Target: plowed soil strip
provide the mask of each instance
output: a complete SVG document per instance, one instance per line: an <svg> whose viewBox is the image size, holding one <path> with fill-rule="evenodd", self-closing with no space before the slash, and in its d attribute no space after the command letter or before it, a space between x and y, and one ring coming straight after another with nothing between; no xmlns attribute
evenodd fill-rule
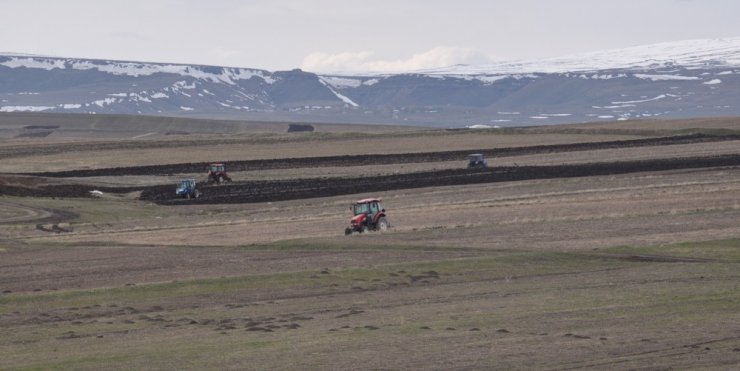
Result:
<svg viewBox="0 0 740 371"><path fill-rule="evenodd" d="M558 178L595 176L641 172L713 167L740 166L740 155L726 155L722 156L665 159L638 161L546 166L501 167L487 170L474 170L458 169L412 173L371 177L345 178L301 179L273 181L256 181L201 188L202 195L200 199L188 200L175 199L172 186L159 186L147 188L140 198L168 205L231 203L242 203L265 202L341 195L429 187Z"/></svg>
<svg viewBox="0 0 740 371"><path fill-rule="evenodd" d="M740 155L723 155L718 156L679 158L546 166L523 166L503 167L481 170L455 169L366 177L313 178L269 181L252 181L210 186L198 185L202 195L199 199L185 200L175 198L173 186L128 187L115 188L95 187L88 185L63 185L29 188L9 186L0 186L0 194L35 197L89 197L92 189L113 193L123 193L142 190L141 199L169 205L240 203L252 203L299 199L428 187L516 181L542 179L596 176L640 172L716 167L733 167L740 166Z"/></svg>
<svg viewBox="0 0 740 371"><path fill-rule="evenodd" d="M714 136L702 134L603 142L591 142L551 145L482 149L474 150L415 153L352 155L316 157L269 159L226 162L226 166L229 171L244 171L320 167L359 166L410 163L464 161L469 153L482 153L489 158L551 153L656 146L740 140L740 136L736 135ZM203 172L208 163L182 163L176 164L77 170L26 174L47 177L79 177L178 174Z"/></svg>

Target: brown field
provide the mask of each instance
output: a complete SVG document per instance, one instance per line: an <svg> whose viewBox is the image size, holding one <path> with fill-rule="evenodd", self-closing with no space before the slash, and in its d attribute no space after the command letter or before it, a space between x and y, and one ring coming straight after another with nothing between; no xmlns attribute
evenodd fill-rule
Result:
<svg viewBox="0 0 740 371"><path fill-rule="evenodd" d="M0 165L0 172L33 172L70 170L88 168L134 166L203 161L225 161L341 155L424 152L441 148L448 150L475 150L481 148L488 148L614 140L640 138L633 135L615 135L531 134L461 133L450 133L446 135L435 132L422 132L417 134L315 134L296 134L284 139L268 137L255 140L249 137L243 138L243 142L220 144L218 139L208 138L203 141L189 140L184 143L175 139L153 143L154 147L144 146L136 141L126 141L118 148L110 150L96 150L95 142L84 145L55 145L53 154L45 154L46 146L35 144L23 144L23 150L33 149L33 153L20 158L11 157L10 161L3 161ZM0 145L0 151L5 147L17 147L13 145ZM235 140L231 137L223 140Z"/></svg>
<svg viewBox="0 0 740 371"><path fill-rule="evenodd" d="M410 153L620 140L698 132L740 133L740 119L716 119L674 122L636 122L477 132L414 130L366 133L362 127L330 127L316 134L268 132L269 126L255 126L254 132L194 134L184 138L129 139L102 133L80 138L4 138L0 144L0 186L27 187L29 197L0 196L0 369L569 369L735 369L740 362L740 166L727 166L418 188L260 203L160 205L137 199L138 192L107 193L100 197L44 197L32 193L41 184L68 184L145 186L170 183L183 175L46 178L12 175L17 173L170 163L306 157L351 154ZM489 159L492 166L549 165L716 156L740 153L738 141L534 154ZM465 162L445 161L361 166L305 167L234 172L235 181L391 175L465 167ZM381 196L393 228L389 231L344 236L351 201L370 196ZM65 125L91 125L64 118Z"/></svg>

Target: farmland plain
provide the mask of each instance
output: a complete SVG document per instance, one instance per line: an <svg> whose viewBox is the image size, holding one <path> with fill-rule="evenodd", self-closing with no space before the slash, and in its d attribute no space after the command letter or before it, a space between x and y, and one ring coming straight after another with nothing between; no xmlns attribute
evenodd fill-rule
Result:
<svg viewBox="0 0 740 371"><path fill-rule="evenodd" d="M168 202L146 199L137 188L161 187L185 176L205 180L205 174L194 172L86 177L39 176L32 173L218 161L228 162L352 155L408 154L437 151L468 151L633 140L694 134L740 135L740 120L731 118L673 122L653 121L498 130L366 130L361 126L319 127L312 133L288 133L265 130L264 124L228 133L136 137L151 130L145 127L123 139L101 133L72 141L73 131L41 138L9 137L0 141L0 340L0 369L607 369L734 369L740 360L740 164L714 166L706 159L739 154L739 140L568 151L489 157L490 172L500 167L553 166L697 158L696 165L657 171L635 171L413 187L244 203ZM465 168L465 155L447 160L354 165L304 166L231 172L235 185L298 179L328 179L326 184L360 178L395 177ZM352 201L366 197L381 197L392 225L391 231L344 236ZM55 189L117 187L100 196L55 194ZM203 184L203 194L230 188Z"/></svg>

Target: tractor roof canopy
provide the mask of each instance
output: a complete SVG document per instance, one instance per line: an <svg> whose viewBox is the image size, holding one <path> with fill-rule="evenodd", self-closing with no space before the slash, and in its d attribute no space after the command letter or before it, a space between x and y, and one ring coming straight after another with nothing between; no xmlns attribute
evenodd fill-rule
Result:
<svg viewBox="0 0 740 371"><path fill-rule="evenodd" d="M385 211L380 204L381 199L377 198L369 198L367 199L363 199L358 201L350 207L354 214L354 215L365 214L374 214L377 212Z"/></svg>
<svg viewBox="0 0 740 371"><path fill-rule="evenodd" d="M381 202L381 199L377 198L366 198L368 199L364 199L356 201L355 204L361 204L375 202Z"/></svg>

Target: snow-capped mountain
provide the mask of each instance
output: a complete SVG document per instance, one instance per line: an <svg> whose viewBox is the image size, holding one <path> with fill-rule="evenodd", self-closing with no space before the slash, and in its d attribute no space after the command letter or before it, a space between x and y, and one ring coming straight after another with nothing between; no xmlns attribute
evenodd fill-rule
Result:
<svg viewBox="0 0 740 371"><path fill-rule="evenodd" d="M417 72L427 74L450 75L505 75L543 73L555 74L560 73L626 69L635 70L645 69L668 68L679 66L686 68L727 67L740 67L740 37L721 39L706 39L671 42L594 52L575 54L562 57L535 60L513 61L504 61L492 64L476 66L454 66Z"/></svg>
<svg viewBox="0 0 740 371"><path fill-rule="evenodd" d="M740 38L665 43L532 61L511 61L479 66L458 66L393 74L376 73L319 75L299 70L273 72L255 69L194 65L95 60L0 53L0 112L37 111L83 113L113 113L269 120L427 124L450 127L473 125L523 125L659 117L740 116Z"/></svg>

